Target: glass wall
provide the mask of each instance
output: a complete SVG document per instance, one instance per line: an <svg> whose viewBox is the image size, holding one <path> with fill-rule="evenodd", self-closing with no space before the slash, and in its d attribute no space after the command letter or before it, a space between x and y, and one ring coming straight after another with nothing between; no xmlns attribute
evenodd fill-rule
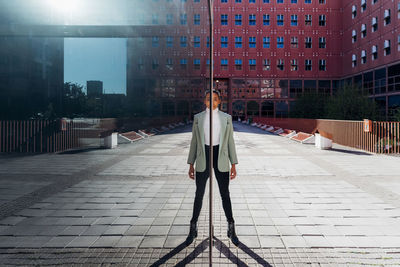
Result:
<svg viewBox="0 0 400 267"><path fill-rule="evenodd" d="M207 2L194 1L84 0L0 0L0 21L2 25L0 32L0 118L11 119L74 117L132 117L175 116L189 118L204 107L201 100L209 78L209 28ZM218 85L223 92L224 99L228 94L228 80L222 80ZM223 106L227 109L226 100Z"/></svg>

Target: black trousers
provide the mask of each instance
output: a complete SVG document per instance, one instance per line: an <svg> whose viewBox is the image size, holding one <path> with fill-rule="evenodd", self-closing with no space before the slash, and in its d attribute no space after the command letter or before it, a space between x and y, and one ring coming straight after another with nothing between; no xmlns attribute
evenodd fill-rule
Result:
<svg viewBox="0 0 400 267"><path fill-rule="evenodd" d="M215 145L213 148L213 163L215 176L217 180L222 201L223 208L228 222L234 222L230 197L229 188L229 182L230 178L229 176L229 172L220 172L217 167L218 157L219 145ZM205 191L206 183L210 175L209 170L209 146L205 144L206 162L206 167L205 171L201 172L196 172L195 180L196 182L196 191L193 210L193 213L191 221L192 223L197 222L202 206L203 198Z"/></svg>

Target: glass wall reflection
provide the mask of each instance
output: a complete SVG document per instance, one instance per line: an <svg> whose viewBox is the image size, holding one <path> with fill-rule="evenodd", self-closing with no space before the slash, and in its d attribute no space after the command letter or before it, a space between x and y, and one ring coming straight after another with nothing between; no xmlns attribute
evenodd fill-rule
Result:
<svg viewBox="0 0 400 267"><path fill-rule="evenodd" d="M209 75L209 44L207 3L203 1L156 1L118 0L114 1L100 0L56 0L20 0L10 1L0 0L0 20L3 25L0 29L0 119L13 119L75 117L139 117L172 116L188 118L203 109L202 99ZM217 84L227 97L227 81L221 80Z"/></svg>

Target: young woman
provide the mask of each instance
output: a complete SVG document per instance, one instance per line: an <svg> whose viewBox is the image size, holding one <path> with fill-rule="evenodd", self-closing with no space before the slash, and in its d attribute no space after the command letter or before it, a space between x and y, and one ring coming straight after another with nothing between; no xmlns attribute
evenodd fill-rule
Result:
<svg viewBox="0 0 400 267"><path fill-rule="evenodd" d="M236 164L238 163L233 133L232 116L218 109L221 99L219 91L213 90L213 104L212 111L210 109L210 91L206 90L204 102L206 106L205 110L199 113L194 116L192 131L192 136L187 163L190 164L188 175L191 179L195 179L196 185L196 191L192 218L190 222L190 231L185 244L190 244L197 235L197 222L201 209L206 183L210 173L209 162L209 154L210 144L209 130L210 128L209 121L210 111L213 112L213 134L212 138L213 144L213 164L215 176L217 180L224 210L228 223L228 229L227 234L234 244L238 245L239 241L235 232L233 215L229 191L229 180L236 178ZM229 160L233 166L230 167ZM196 162L195 168L192 166Z"/></svg>

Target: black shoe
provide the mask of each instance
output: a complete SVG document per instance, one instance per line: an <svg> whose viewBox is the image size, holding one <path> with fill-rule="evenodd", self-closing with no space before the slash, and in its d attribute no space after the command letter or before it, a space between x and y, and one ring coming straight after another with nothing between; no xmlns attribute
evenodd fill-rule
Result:
<svg viewBox="0 0 400 267"><path fill-rule="evenodd" d="M186 239L186 242L185 240L186 245L190 245L197 236L197 222L193 223L191 221L190 227L190 231Z"/></svg>
<svg viewBox="0 0 400 267"><path fill-rule="evenodd" d="M227 235L236 246L239 244L239 240L235 232L234 222L229 222L228 224L228 228Z"/></svg>

